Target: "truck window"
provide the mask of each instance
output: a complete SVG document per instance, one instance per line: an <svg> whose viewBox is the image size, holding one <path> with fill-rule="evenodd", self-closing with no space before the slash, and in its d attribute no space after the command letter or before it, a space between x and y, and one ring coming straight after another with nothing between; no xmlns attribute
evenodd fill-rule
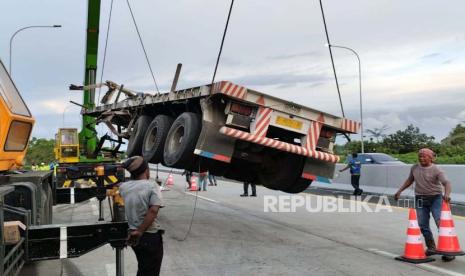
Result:
<svg viewBox="0 0 465 276"><path fill-rule="evenodd" d="M74 129L64 129L62 130L61 131L61 144L64 145L74 145L78 144L78 142L77 131Z"/></svg>
<svg viewBox="0 0 465 276"><path fill-rule="evenodd" d="M4 148L4 151L22 151L25 149L28 142L29 136L32 129L32 124L30 123L18 121L13 121L10 126L8 134Z"/></svg>
<svg viewBox="0 0 465 276"><path fill-rule="evenodd" d="M10 77L5 68L2 62L0 60L0 94L3 99L12 113L29 117L32 117L27 107Z"/></svg>

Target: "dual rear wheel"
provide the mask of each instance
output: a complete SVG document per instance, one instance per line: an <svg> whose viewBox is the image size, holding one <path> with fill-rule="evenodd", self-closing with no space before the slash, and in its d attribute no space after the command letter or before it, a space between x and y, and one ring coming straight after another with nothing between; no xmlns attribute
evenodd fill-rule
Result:
<svg viewBox="0 0 465 276"><path fill-rule="evenodd" d="M184 112L175 119L166 115L158 115L153 119L147 115L140 116L133 128L133 132L129 140L127 152L128 156L142 155L149 163L161 163L167 166L177 168L185 168L190 166L193 162L195 158L194 153L195 148L201 129L201 119L200 115L189 112Z"/></svg>

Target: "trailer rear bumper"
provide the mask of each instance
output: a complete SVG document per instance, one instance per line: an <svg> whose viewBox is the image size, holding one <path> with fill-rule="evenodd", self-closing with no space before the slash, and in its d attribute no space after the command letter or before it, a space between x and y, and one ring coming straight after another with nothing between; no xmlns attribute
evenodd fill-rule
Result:
<svg viewBox="0 0 465 276"><path fill-rule="evenodd" d="M309 150L304 147L295 145L277 140L251 134L240 130L227 127L224 126L220 128L220 133L238 139L269 147L288 152L308 157L327 162L333 163L337 163L340 159L340 157L336 155L314 150Z"/></svg>

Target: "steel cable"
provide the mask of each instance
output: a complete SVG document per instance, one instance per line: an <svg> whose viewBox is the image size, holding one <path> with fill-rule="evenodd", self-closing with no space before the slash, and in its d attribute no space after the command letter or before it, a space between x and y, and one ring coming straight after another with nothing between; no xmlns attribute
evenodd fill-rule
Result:
<svg viewBox="0 0 465 276"><path fill-rule="evenodd" d="M332 66L336 84L336 86L339 98L340 105L342 113L342 116L345 117L345 115L343 107L341 95L338 82L335 66L332 52L331 47L328 31L325 18L322 2L322 0L319 0L322 16L327 42L331 60Z"/></svg>
<svg viewBox="0 0 465 276"><path fill-rule="evenodd" d="M139 40L145 56L151 75L154 82L155 87L158 94L160 94L160 92L154 75L151 64L150 63L147 52L143 43L143 42L138 26L136 22L135 17L130 4L129 1L130 0L126 0L132 19L138 36Z"/></svg>

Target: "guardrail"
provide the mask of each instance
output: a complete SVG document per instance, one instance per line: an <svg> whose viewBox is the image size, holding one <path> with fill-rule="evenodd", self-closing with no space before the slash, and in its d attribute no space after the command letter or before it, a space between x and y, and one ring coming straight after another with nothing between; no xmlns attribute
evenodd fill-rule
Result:
<svg viewBox="0 0 465 276"><path fill-rule="evenodd" d="M404 183L410 172L411 165L376 165L368 164L362 166L360 182L360 186L364 191L369 192L385 194L394 194L400 186ZM444 171L447 177L452 182L452 199L456 201L465 202L465 165L438 165L439 168ZM321 181L316 182L311 186L348 190L352 189L350 182L350 175L349 170L339 173L339 170L345 167L345 164L337 164L336 169L335 178L328 183ZM407 195L413 196L413 184L410 190L404 191L403 195L409 196Z"/></svg>

